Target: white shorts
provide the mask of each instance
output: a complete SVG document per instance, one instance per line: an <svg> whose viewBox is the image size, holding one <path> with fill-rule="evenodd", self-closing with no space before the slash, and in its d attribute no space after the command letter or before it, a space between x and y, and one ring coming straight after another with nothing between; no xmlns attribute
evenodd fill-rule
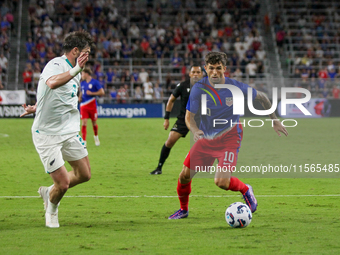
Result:
<svg viewBox="0 0 340 255"><path fill-rule="evenodd" d="M33 131L32 134L33 142L43 164L45 169L45 173L51 173L59 168L64 165L64 161L74 161L79 160L87 156L88 152L81 136L77 133L65 135L43 135Z"/></svg>

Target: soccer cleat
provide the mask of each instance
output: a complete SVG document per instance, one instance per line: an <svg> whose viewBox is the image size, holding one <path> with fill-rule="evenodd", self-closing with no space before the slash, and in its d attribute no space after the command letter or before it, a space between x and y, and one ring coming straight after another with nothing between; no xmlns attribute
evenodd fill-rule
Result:
<svg viewBox="0 0 340 255"><path fill-rule="evenodd" d="M250 208L252 213L254 213L257 209L258 203L257 205L257 200L256 200L252 186L248 184L245 185L249 188L248 190L243 196L244 199L246 203L249 207Z"/></svg>
<svg viewBox="0 0 340 255"><path fill-rule="evenodd" d="M153 171L149 173L152 175L157 175L162 174L162 170L163 169L157 168Z"/></svg>
<svg viewBox="0 0 340 255"><path fill-rule="evenodd" d="M187 218L189 213L189 211L184 211L186 210L179 209L179 210L174 213L175 214L170 215L168 219L178 219Z"/></svg>
<svg viewBox="0 0 340 255"><path fill-rule="evenodd" d="M46 211L47 209L49 197L49 192L48 187L42 186L40 188L39 186L38 192L43 200L44 202L44 210Z"/></svg>
<svg viewBox="0 0 340 255"><path fill-rule="evenodd" d="M100 146L99 136L98 138L98 136L94 136L95 144L96 146Z"/></svg>
<svg viewBox="0 0 340 255"><path fill-rule="evenodd" d="M58 215L58 210L56 213L52 213L46 212L45 215L46 223L46 227L53 228L59 228Z"/></svg>

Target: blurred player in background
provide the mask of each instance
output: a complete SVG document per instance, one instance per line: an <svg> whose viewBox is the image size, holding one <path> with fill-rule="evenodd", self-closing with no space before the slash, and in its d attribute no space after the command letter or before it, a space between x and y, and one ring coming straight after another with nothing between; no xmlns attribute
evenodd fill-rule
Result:
<svg viewBox="0 0 340 255"><path fill-rule="evenodd" d="M165 130L167 130L169 126L169 122L170 114L174 105L174 103L179 96L181 96L181 107L179 115L177 116L177 120L170 132L169 136L162 148L158 164L156 169L149 174L155 175L162 174L162 168L165 162L169 155L171 149L179 139L181 137L185 137L189 131L186 125L185 120L186 105L189 97L191 87L203 77L203 73L202 68L198 65L193 65L190 70L189 75L190 79L189 79L178 84L171 95L167 103L166 110L165 118L163 125Z"/></svg>
<svg viewBox="0 0 340 255"><path fill-rule="evenodd" d="M222 166L231 168L236 166L237 159L243 134L242 126L239 122L239 115L233 115L233 99L231 91L225 88L217 89L214 88L216 84L229 84L238 87L247 98L248 94L248 85L223 76L226 69L227 57L225 53L215 52L209 52L205 58L205 67L208 77L201 80L192 88L186 109L187 109L185 120L190 130L193 134L195 142L185 159L183 169L179 176L177 187L177 191L181 208L169 217L169 219L179 219L188 217L189 212L188 210L189 196L191 192L191 180L199 169L205 169L213 164L216 158L218 160L218 166L222 168ZM253 213L257 208L257 201L251 186L244 183L235 177L231 177L232 171L216 171L214 180L216 185L221 189L241 192L247 204ZM252 88L252 96L253 100L258 100L266 110L271 108L271 103L265 94ZM206 100L206 114L201 114L201 121L199 128L194 120L195 115L199 113L202 95L206 96L210 100ZM273 127L277 134L281 136L279 132L288 135L287 131L273 112L270 117L273 121ZM214 119L227 120L229 124L215 125ZM230 124L232 120L233 125Z"/></svg>
<svg viewBox="0 0 340 255"><path fill-rule="evenodd" d="M36 116L32 126L32 134L35 147L45 168L45 172L49 174L53 180L54 184L49 187L40 187L38 191L44 202L46 226L52 228L59 228L58 213L58 207L60 201L68 189L91 179L91 173L87 149L82 139L79 135L80 118L78 108L78 99L77 94L81 77L80 73L88 60L91 49L94 45L93 40L90 34L84 31L78 31L67 34L64 40L63 47L64 55L53 59L47 63L40 77L37 94L37 102L35 106L27 105L23 105L25 112L22 116L36 112ZM64 160L68 161L72 168L69 173L64 165Z"/></svg>
<svg viewBox="0 0 340 255"><path fill-rule="evenodd" d="M98 146L100 145L98 134L98 130L97 119L98 118L97 111L97 107L96 96L103 96L105 93L103 88L99 81L92 78L92 72L89 68L85 68L82 72L82 79L79 96L80 108L80 112L82 123L82 137L86 146L87 128L87 121L90 117L93 126L94 134L95 145Z"/></svg>

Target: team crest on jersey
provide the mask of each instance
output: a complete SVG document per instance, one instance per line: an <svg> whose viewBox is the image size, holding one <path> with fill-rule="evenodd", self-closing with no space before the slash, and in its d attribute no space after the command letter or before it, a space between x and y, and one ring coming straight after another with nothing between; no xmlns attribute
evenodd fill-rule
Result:
<svg viewBox="0 0 340 255"><path fill-rule="evenodd" d="M89 89L93 88L92 87L92 84L89 84Z"/></svg>
<svg viewBox="0 0 340 255"><path fill-rule="evenodd" d="M233 103L233 98L231 97L226 97L226 105L230 107Z"/></svg>

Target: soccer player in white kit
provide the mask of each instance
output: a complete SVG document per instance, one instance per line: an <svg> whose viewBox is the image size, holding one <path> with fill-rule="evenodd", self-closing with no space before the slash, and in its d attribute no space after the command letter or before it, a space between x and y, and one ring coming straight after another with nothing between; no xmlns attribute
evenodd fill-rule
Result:
<svg viewBox="0 0 340 255"><path fill-rule="evenodd" d="M87 149L79 133L80 129L80 115L77 107L78 101L77 93L80 83L81 75L80 73L88 60L91 49L94 45L93 39L90 34L84 31L78 31L67 34L65 38L63 44L64 55L53 59L47 63L40 77L37 93L37 102L35 106L23 105L25 112L22 116L36 112L36 116L32 128L32 135L34 144L46 171L50 175L53 180L54 184L49 187L40 187L38 191L44 202L46 226L52 228L59 228L58 213L58 207L60 201L68 189L84 182L88 181L91 177L91 173ZM68 172L64 165L64 160L69 162L73 170Z"/></svg>

